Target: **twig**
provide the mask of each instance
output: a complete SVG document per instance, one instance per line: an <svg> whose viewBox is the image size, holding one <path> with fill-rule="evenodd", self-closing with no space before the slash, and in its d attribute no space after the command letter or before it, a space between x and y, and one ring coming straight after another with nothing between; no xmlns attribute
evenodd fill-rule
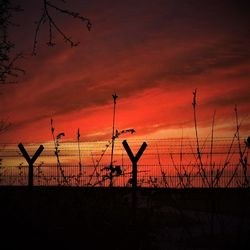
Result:
<svg viewBox="0 0 250 250"><path fill-rule="evenodd" d="M214 127L215 119L216 111L214 111L212 123L211 139L210 152L210 187L213 187L213 174L214 170L213 155L213 150L214 134Z"/></svg>
<svg viewBox="0 0 250 250"><path fill-rule="evenodd" d="M81 176L82 173L82 163L81 159L80 144L80 130L78 127L77 135L78 149L79 164L79 172Z"/></svg>
<svg viewBox="0 0 250 250"><path fill-rule="evenodd" d="M193 101L192 106L193 104L194 118L195 131L196 137L197 153L201 171L202 171L204 180L206 180L206 181L209 187L209 181L207 179L205 170L203 164L201 156L199 141L198 132L197 120L196 109L196 99L197 89L195 89L195 91L193 93Z"/></svg>
<svg viewBox="0 0 250 250"><path fill-rule="evenodd" d="M248 187L249 187L249 181L247 175L247 157L244 157L244 155L246 148L245 148L244 152L242 151L240 139L240 134L239 127L238 114L237 105L235 105L235 111L236 125L237 137L239 152L240 159L240 163L242 167L244 176L244 181L243 186Z"/></svg>
<svg viewBox="0 0 250 250"><path fill-rule="evenodd" d="M67 35L65 33L57 24L54 20L49 11L49 9L51 9L55 10L59 13L61 13L77 19L86 24L88 31L90 31L92 26L90 19L83 16L76 12L70 11L66 9L63 9L53 4L49 1L48 0L44 0L43 3L43 9L42 14L37 24L35 32L32 55L36 55L37 46L38 40L38 34L40 30L42 24L48 22L48 29L49 39L47 43L48 46L54 46L55 44L53 41L53 27L57 32L63 39L66 43L70 44L71 47L76 47L79 43L80 42L75 42Z"/></svg>
<svg viewBox="0 0 250 250"><path fill-rule="evenodd" d="M114 108L113 109L113 115L112 132L112 143L111 154L110 171L110 187L112 187L113 183L112 184L113 174L113 157L114 151L115 135L114 137L115 122L116 106L116 100L118 97L115 92L115 94L112 95L113 99Z"/></svg>
<svg viewBox="0 0 250 250"><path fill-rule="evenodd" d="M170 153L170 157L172 161L172 163L175 169L180 182L179 183L177 186L180 185L181 186L182 185L185 189L185 183L184 183L182 174L180 173L175 163L172 153Z"/></svg>
<svg viewBox="0 0 250 250"><path fill-rule="evenodd" d="M53 126L53 120L51 117L51 131L54 142L55 149L55 153L54 151L57 161L57 169L58 179L58 183L60 186L59 175L59 169L60 171L60 172L63 178L64 183L69 184L67 179L62 168L59 156L59 148L58 150L59 144L59 138L60 140L61 136L64 136L64 133L59 133L56 137L56 139L54 134L55 128Z"/></svg>
<svg viewBox="0 0 250 250"><path fill-rule="evenodd" d="M165 187L169 187L168 180L167 182L166 174L163 170L161 161L159 152L157 143L156 145L157 150L158 162L158 163L160 167L161 174L163 179L163 182Z"/></svg>

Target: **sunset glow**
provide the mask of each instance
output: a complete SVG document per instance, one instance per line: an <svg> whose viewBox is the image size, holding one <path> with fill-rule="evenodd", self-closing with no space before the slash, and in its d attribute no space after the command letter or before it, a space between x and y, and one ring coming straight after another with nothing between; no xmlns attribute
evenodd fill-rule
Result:
<svg viewBox="0 0 250 250"><path fill-rule="evenodd" d="M56 47L46 47L47 31L44 27L39 36L37 56L30 56L35 28L34 22L39 18L40 10L32 0L25 7L25 18L20 18L22 14L17 14L15 21L20 24L20 28L13 28L11 35L17 44L16 50L24 51L28 55L19 63L26 71L26 75L18 79L19 84L0 86L1 98L0 117L7 120L12 124L9 130L1 135L1 142L42 142L51 141L50 120L52 116L58 132L65 132L65 140L74 140L80 127L82 140L108 140L111 136L113 104L111 95L116 92L118 96L115 126L118 130L132 128L136 130L134 137L146 138L173 137L187 136L194 137L192 97L192 93L197 87L197 110L199 131L203 137L210 133L213 114L216 109L215 136L232 136L235 130L235 119L234 108L237 103L239 117L242 121L241 136L249 136L250 56L250 43L248 3L241 1L192 1L185 2L177 1L79 1L66 5L91 18L93 29L89 33L82 24L69 18L57 17L60 24L72 38L80 42L79 46L70 49L59 37L55 35Z"/></svg>

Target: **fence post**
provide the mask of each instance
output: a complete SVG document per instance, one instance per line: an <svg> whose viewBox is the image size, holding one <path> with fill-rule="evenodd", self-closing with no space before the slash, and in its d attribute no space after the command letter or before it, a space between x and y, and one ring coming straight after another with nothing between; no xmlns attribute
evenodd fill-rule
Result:
<svg viewBox="0 0 250 250"><path fill-rule="evenodd" d="M22 143L19 143L18 146L23 156L26 160L29 165L28 174L28 187L33 187L33 165L36 160L42 152L44 148L43 145L40 145L40 146L31 159L24 147Z"/></svg>
<svg viewBox="0 0 250 250"><path fill-rule="evenodd" d="M126 140L124 140L123 143L123 145L132 163L132 208L133 222L136 223L137 197L137 163L142 155L147 146L146 142L143 142L143 143L136 155L137 156L134 156Z"/></svg>
<svg viewBox="0 0 250 250"><path fill-rule="evenodd" d="M145 150L147 146L146 142L143 142L143 143L136 155L137 156L134 156L126 140L124 140L123 143L123 145L132 163L132 187L135 188L137 187L137 163Z"/></svg>

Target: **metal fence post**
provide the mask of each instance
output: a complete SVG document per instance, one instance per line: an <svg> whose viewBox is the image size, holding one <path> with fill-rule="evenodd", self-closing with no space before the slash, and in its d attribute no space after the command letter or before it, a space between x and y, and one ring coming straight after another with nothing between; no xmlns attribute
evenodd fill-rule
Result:
<svg viewBox="0 0 250 250"><path fill-rule="evenodd" d="M36 160L42 152L44 148L43 145L40 145L40 146L31 159L24 147L22 143L19 143L18 146L22 154L26 160L29 165L28 172L28 186L31 187L33 186L33 165Z"/></svg>
<svg viewBox="0 0 250 250"><path fill-rule="evenodd" d="M126 140L124 140L123 143L123 145L132 163L132 209L133 219L134 223L136 223L137 197L137 163L142 155L147 146L146 142L143 142L143 143L136 155L137 156L134 156Z"/></svg>

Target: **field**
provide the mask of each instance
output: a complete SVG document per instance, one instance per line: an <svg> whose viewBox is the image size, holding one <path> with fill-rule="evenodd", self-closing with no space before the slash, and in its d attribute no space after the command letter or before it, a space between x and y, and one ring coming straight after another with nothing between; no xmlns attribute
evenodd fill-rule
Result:
<svg viewBox="0 0 250 250"><path fill-rule="evenodd" d="M136 203L133 202L133 188L55 187L0 187L1 210L1 242L5 249L36 249L40 248L45 249L54 247L56 249L244 249L249 249L250 245L249 235L250 231L250 192L248 188L232 189L209 188L205 189L194 188L184 189L138 188L136 192Z"/></svg>

